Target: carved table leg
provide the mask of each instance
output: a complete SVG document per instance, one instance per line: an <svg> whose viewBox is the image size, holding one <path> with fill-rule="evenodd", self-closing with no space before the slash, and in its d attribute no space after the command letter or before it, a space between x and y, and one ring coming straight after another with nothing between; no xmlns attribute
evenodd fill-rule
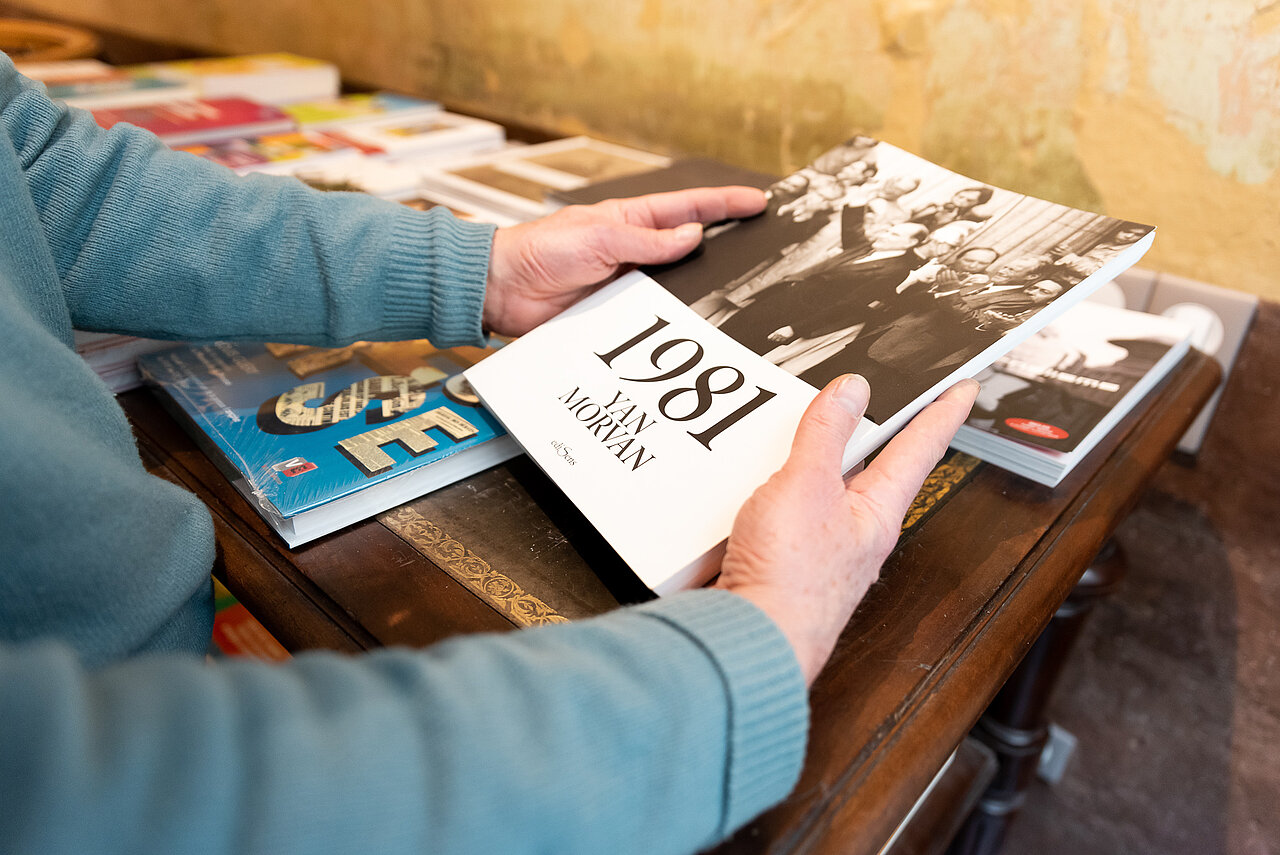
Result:
<svg viewBox="0 0 1280 855"><path fill-rule="evenodd" d="M993 749L998 757L996 776L948 851L948 855L991 855L999 850L1008 826L1024 803L1024 791L1034 777L1041 753L1048 739L1048 723L1045 712L1053 688L1089 612L1103 598L1111 593L1124 575L1125 560L1117 542L1109 540L993 700L971 733Z"/></svg>

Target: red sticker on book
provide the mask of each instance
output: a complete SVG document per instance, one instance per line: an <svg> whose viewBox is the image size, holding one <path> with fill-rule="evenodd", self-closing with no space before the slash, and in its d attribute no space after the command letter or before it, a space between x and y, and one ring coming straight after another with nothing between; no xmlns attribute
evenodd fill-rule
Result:
<svg viewBox="0 0 1280 855"><path fill-rule="evenodd" d="M1004 424L1014 430L1033 436L1056 440L1066 439L1069 435L1067 431L1056 426L1029 419L1016 417L1005 419Z"/></svg>
<svg viewBox="0 0 1280 855"><path fill-rule="evenodd" d="M309 461L305 461L299 464L285 468L281 471L287 477L293 477L316 469L317 465Z"/></svg>

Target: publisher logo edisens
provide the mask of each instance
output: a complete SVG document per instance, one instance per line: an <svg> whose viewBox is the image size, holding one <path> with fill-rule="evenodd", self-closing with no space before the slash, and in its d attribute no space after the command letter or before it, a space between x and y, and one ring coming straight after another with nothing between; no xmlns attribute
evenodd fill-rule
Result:
<svg viewBox="0 0 1280 855"><path fill-rule="evenodd" d="M552 441L551 446L555 449L558 456L562 458L570 465L575 465L576 461L571 455L571 448L564 443L559 441Z"/></svg>

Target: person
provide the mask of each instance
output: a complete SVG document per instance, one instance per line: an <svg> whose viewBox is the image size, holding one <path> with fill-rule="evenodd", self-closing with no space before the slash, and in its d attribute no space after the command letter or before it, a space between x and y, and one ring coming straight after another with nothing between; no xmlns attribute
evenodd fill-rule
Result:
<svg viewBox="0 0 1280 855"><path fill-rule="evenodd" d="M926 290L937 296L945 296L973 291L990 285L993 279L985 272L997 258L996 250L985 247L971 247L963 250L952 260L946 264L936 257L911 273L898 288L899 293L905 293Z"/></svg>
<svg viewBox="0 0 1280 855"><path fill-rule="evenodd" d="M867 200L863 227L867 235L874 235L895 225L905 222L911 214L901 204L902 197L915 191L919 185L919 178L914 176L898 175L889 178L877 187L874 194Z"/></svg>
<svg viewBox="0 0 1280 855"><path fill-rule="evenodd" d="M976 329L1003 332L1022 323L1066 290L1063 284L1052 279L1040 279L1012 289L1001 286L988 287L965 295L957 295L960 306Z"/></svg>
<svg viewBox="0 0 1280 855"><path fill-rule="evenodd" d="M989 218L987 214L977 212L976 208L990 201L994 194L993 188L984 185L962 189L954 193L949 201L941 204L931 203L913 211L909 220L925 225L931 233L941 227L957 221L965 220L981 223Z"/></svg>
<svg viewBox="0 0 1280 855"><path fill-rule="evenodd" d="M565 625L351 657L302 652L287 664L205 661L212 617L210 573L216 547L210 515L193 495L145 472L122 410L70 346L72 327L178 338L264 338L334 346L357 339L430 338L439 345L478 342L483 328L518 335L568 305L626 264L675 259L697 245L702 223L752 213L764 203L757 191L742 188L688 191L560 211L543 220L500 230L355 194L319 192L289 178L241 177L199 159L169 151L136 127L101 130L87 114L55 104L0 54L0 313L0 555L0 850L26 853L689 852L710 845L788 792L802 764L808 713L806 692L893 544L906 507L973 401L974 384L956 387L920 414L865 471L845 483L838 463L869 394L864 380L843 376L816 396L800 424L789 461L741 508L715 588L690 592Z"/></svg>
<svg viewBox="0 0 1280 855"><path fill-rule="evenodd" d="M797 338L813 338L868 320L868 308L889 299L896 288L912 270L917 258L911 251L926 235L918 224L904 223L878 233L873 239L858 242L854 247L798 273L794 278L770 285L753 301L719 325L720 330L743 345L762 355Z"/></svg>
<svg viewBox="0 0 1280 855"><path fill-rule="evenodd" d="M1052 276L1072 284L1078 283L1092 274L1107 261L1133 244L1150 232L1150 227L1130 222L1121 222L1108 238L1101 240L1083 252L1077 252L1064 245L1055 248Z"/></svg>

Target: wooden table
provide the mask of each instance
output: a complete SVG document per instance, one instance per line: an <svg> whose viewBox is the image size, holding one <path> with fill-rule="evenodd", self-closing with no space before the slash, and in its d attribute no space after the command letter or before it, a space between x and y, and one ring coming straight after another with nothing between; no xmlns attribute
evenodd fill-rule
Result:
<svg viewBox="0 0 1280 855"><path fill-rule="evenodd" d="M1058 488L1048 489L984 464L959 462L965 477L902 542L845 632L812 693L812 724L807 765L793 795L724 844L722 852L878 853L1028 652L1214 388L1220 375L1216 363L1194 351ZM637 596L616 558L527 459L518 459L297 550L289 552L146 391L122 395L149 467L199 494L213 510L221 552L219 574L230 590L291 650L321 647L350 652L388 644L425 645L454 634L568 619L598 613ZM995 716L1014 715L1016 727L1036 723L1070 639L1070 629L1015 677L1023 685ZM1024 782L1026 763L1004 756L997 784L1014 795ZM1000 821L966 832L968 852L999 844ZM902 834L891 851L937 851L942 843ZM942 785L933 789L955 803L973 798ZM955 829L929 810L916 812L940 828Z"/></svg>

